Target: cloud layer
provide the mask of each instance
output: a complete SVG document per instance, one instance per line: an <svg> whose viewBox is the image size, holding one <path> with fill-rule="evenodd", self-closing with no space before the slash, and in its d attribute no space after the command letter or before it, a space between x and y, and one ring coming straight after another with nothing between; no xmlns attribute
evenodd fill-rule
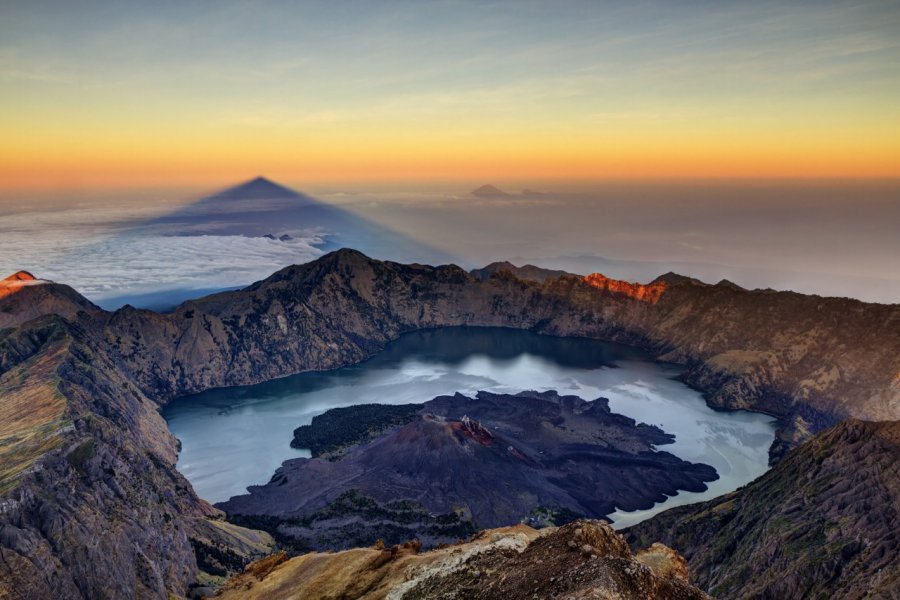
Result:
<svg viewBox="0 0 900 600"><path fill-rule="evenodd" d="M245 285L263 278L282 267L310 261L323 253L316 246L323 242L323 232L292 232L292 239L285 241L235 235L173 236L144 234L130 230L126 224L145 216L145 212L123 209L75 209L49 213L28 213L5 216L0 227L0 274L25 269L40 277L71 285L92 300L98 301L127 294L136 294L175 289L198 289L221 288Z"/></svg>

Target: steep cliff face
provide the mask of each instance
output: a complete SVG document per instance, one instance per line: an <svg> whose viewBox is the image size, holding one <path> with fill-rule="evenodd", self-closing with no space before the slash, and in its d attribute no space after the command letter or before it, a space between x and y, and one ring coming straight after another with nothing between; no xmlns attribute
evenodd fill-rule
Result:
<svg viewBox="0 0 900 600"><path fill-rule="evenodd" d="M275 556L251 565L244 574L231 580L222 596L223 600L304 598L310 600L333 598L384 600L507 600L515 598L619 598L623 600L700 600L710 598L689 583L689 574L682 558L661 544L632 555L625 541L609 527L597 521L578 521L563 527L538 531L522 526L485 531L469 542L421 553L416 545L408 544L387 548L382 545L328 554L311 553L288 560L283 556Z"/></svg>
<svg viewBox="0 0 900 600"><path fill-rule="evenodd" d="M625 531L627 537L637 548L658 540L684 554L700 586L722 598L892 598L900 587L900 535L896 529L900 518L900 422L867 422L850 419L821 434L794 451L768 473L734 493L706 502L672 509Z"/></svg>
<svg viewBox="0 0 900 600"><path fill-rule="evenodd" d="M241 543L238 528L220 521L222 514L197 498L188 484L175 469L176 443L158 412L158 405L147 398L92 341L90 335L78 325L59 316L45 316L0 334L0 455L3 467L0 476L0 598L167 598L172 594L182 597L200 576L196 556L198 547L222 547L234 557L231 571L273 546L268 535L248 533L256 545Z"/></svg>

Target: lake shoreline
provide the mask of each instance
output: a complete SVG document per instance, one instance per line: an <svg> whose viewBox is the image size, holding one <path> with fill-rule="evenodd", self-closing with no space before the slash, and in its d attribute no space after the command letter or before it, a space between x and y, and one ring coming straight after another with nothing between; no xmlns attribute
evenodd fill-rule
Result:
<svg viewBox="0 0 900 600"><path fill-rule="evenodd" d="M731 476L744 483L767 470L767 448L774 436L774 428L761 422L760 415L747 411L716 411L705 402L701 393L676 379L681 366L656 360L641 348L586 338L565 338L506 328L456 327L428 329L406 333L365 361L335 370L306 372L251 386L220 388L176 399L161 410L172 432L183 443L177 466L204 499L217 502L245 492L247 486L265 484L287 459L307 457L310 453L290 448L293 430L330 408L370 402L394 404L423 402L441 394L485 389L515 393L530 389L580 395L585 398L609 397L612 409L638 421L660 426L677 436L674 443L663 448L683 460L711 464L727 481ZM690 443L700 427L709 428L708 420L724 431L704 433L705 437L719 436L738 446L750 443L747 457L733 451L722 452L717 465L702 458L717 451ZM675 419L660 425L658 415L668 405L667 411L691 416L687 421ZM678 503L686 497L683 493L669 498L661 506ZM671 406L672 398L679 398L685 407ZM728 491L719 484L711 489ZM763 434L770 442L759 441Z"/></svg>

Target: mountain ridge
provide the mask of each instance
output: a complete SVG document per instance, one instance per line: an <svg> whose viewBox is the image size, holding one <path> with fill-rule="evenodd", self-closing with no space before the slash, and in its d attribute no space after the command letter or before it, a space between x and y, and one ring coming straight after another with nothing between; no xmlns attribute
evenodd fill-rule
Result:
<svg viewBox="0 0 900 600"><path fill-rule="evenodd" d="M770 454L776 463L793 447L850 415L877 421L896 417L900 411L898 372L900 307L774 291L738 291L726 286L671 285L653 305L591 285L572 275L535 283L504 275L480 280L455 265L435 267L378 261L345 249L305 265L288 267L245 289L186 302L168 315L126 307L112 313L91 308L79 294L67 299L64 316L54 315L58 296L44 297L41 290L72 290L59 284L29 286L0 301L0 318L11 324L0 330L0 375L3 394L38 391L40 399L61 399L62 406L50 404L34 427L51 444L24 458L29 464L1 494L0 588L23 590L18 596L121 597L181 595L209 569L228 572L209 560L218 551L228 565L239 565L255 551L237 540L254 534L224 528L219 513L200 500L174 466L177 447L157 409L176 396L213 387L253 383L306 370L330 369L364 360L406 331L433 327L490 325L531 329L547 335L591 337L641 346L660 359L684 365L683 379L706 394L707 402L717 408L758 410L778 417L778 439ZM20 377L35 378L33 388L20 388ZM11 442L13 452L25 451L22 442Z"/></svg>

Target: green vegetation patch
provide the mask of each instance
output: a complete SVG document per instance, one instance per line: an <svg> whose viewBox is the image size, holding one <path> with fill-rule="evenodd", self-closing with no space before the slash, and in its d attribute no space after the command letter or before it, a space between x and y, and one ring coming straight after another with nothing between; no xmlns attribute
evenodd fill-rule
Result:
<svg viewBox="0 0 900 600"><path fill-rule="evenodd" d="M32 357L0 375L0 495L4 495L15 488L24 472L32 466L37 459L60 446L61 442L61 433L69 423L65 416L66 400L58 388L59 378L55 372L65 347L57 346ZM0 348L0 360L4 349Z"/></svg>
<svg viewBox="0 0 900 600"><path fill-rule="evenodd" d="M83 473L86 471L87 461L93 456L95 447L95 440L92 438L81 443L65 457L71 466Z"/></svg>
<svg viewBox="0 0 900 600"><path fill-rule="evenodd" d="M345 453L348 448L375 438L391 428L402 426L413 421L423 404L388 405L376 404L362 404L354 406L332 409L313 418L311 424L302 426L295 430L291 446L295 448L309 449L313 457L321 457L335 460Z"/></svg>

